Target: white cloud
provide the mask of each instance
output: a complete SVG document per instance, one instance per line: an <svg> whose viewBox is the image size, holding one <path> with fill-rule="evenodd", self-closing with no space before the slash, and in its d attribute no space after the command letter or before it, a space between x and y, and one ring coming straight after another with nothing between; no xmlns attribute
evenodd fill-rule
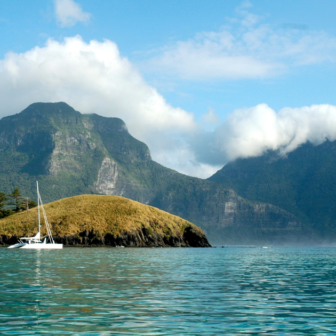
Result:
<svg viewBox="0 0 336 336"><path fill-rule="evenodd" d="M174 147L171 143L167 146L162 146L162 143L158 146L160 150L157 149L155 159L156 161L162 163L167 167L172 167L176 170L180 172L191 176L195 176L201 178L207 178L223 167L224 166L220 164L204 163L200 162L196 159L196 155L191 151L189 147L184 145L183 141L174 141L173 139ZM170 135L167 139L170 143L172 141L172 137Z"/></svg>
<svg viewBox="0 0 336 336"><path fill-rule="evenodd" d="M186 143L181 140L182 135L192 132L197 128L193 115L179 108L172 108L156 90L145 82L135 67L125 58L121 57L117 45L109 40L103 42L93 41L85 43L80 36L66 38L63 43L52 40L48 40L45 47L36 47L22 54L8 53L0 63L0 118L6 115L18 113L32 103L37 102L53 102L64 101L82 113L96 113L103 116L112 117L119 117L125 121L129 130L132 135L148 144L155 160L160 155L163 149L161 145L164 141L166 151L175 152L177 158L181 151L185 154ZM173 139L179 139L177 147ZM169 165L169 162L160 161L160 163ZM187 167L183 172L189 172ZM188 154L192 159L192 153ZM184 160L188 159L184 154Z"/></svg>
<svg viewBox="0 0 336 336"><path fill-rule="evenodd" d="M75 25L78 22L82 22L86 23L91 19L91 14L83 11L80 5L72 0L54 0L55 10L55 15L58 22L62 27L71 26Z"/></svg>
<svg viewBox="0 0 336 336"><path fill-rule="evenodd" d="M262 78L273 76L284 72L293 67L330 61L335 61L336 38L323 32L275 28L270 25L261 23L261 18L244 10L250 4L247 3L236 11L244 17L227 20L228 24L219 31L198 33L195 37L185 41L179 41L154 52L154 56L145 62L144 70L150 71L168 76L173 76L185 80L208 80Z"/></svg>
<svg viewBox="0 0 336 336"><path fill-rule="evenodd" d="M265 104L261 104L254 107L236 110L228 116L226 121L213 132L200 135L199 133L196 140L192 140L194 150L198 161L210 164L223 164L234 159L260 156L268 150L279 150L280 154L285 154L294 150L308 141L316 145L323 143L327 139L331 141L336 140L336 106L328 105L313 105L309 107L293 108L285 108L279 111L278 113Z"/></svg>
<svg viewBox="0 0 336 336"><path fill-rule="evenodd" d="M201 117L204 123L209 124L215 124L219 123L220 119L220 116L217 114L215 112L211 107L208 112L202 115Z"/></svg>

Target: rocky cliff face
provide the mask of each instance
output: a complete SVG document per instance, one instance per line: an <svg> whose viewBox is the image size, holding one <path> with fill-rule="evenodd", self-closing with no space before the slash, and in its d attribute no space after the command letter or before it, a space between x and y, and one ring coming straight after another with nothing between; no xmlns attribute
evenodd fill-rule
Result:
<svg viewBox="0 0 336 336"><path fill-rule="evenodd" d="M94 185L94 188L97 193L101 194L110 195L114 195L118 193L116 188L116 184L118 179L118 168L117 164L108 157L105 157L102 162L101 167L98 172L98 175L97 180Z"/></svg>
<svg viewBox="0 0 336 336"><path fill-rule="evenodd" d="M160 194L152 202L153 205L167 211L172 212L179 216L183 216L203 229L206 233L210 241L214 244L266 244L273 243L277 244L292 243L299 243L307 233L303 231L301 223L294 215L278 207L265 203L251 202L239 196L231 189L221 188L216 184L208 184L196 180L191 190L181 193L179 188L172 182L170 187L166 189L166 193Z"/></svg>
<svg viewBox="0 0 336 336"><path fill-rule="evenodd" d="M20 114L0 119L0 191L9 192L17 185L25 195L34 198L35 181L39 179L41 191L46 202L70 196L86 193L95 193L109 195L119 195L154 206L191 221L203 228L214 243L236 243L271 242L298 238L302 232L301 224L294 215L272 205L261 203L252 203L238 196L233 190L216 183L183 175L162 166L152 160L147 146L131 136L122 120L115 118L104 118L97 115L82 115L64 103L47 104L39 103L30 106Z"/></svg>

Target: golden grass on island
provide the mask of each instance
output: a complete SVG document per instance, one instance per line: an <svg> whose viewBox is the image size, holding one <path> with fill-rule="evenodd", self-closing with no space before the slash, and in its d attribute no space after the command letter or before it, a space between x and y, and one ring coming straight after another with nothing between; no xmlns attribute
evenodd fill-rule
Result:
<svg viewBox="0 0 336 336"><path fill-rule="evenodd" d="M99 233L103 236L109 233L114 235L118 235L124 232L131 232L145 227L152 231L170 236L179 236L189 226L203 233L202 230L186 220L150 206L118 196L82 195L63 199L45 205L45 210L54 236L71 236L87 230ZM23 237L24 236L34 236L37 232L37 207L28 212L21 212L0 220L0 235ZM46 231L42 214L41 212L42 234L45 235Z"/></svg>

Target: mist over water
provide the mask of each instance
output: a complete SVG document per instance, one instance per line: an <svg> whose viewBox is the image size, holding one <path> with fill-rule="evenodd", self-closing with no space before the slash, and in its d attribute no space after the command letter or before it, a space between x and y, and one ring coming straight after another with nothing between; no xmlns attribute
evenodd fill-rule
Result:
<svg viewBox="0 0 336 336"><path fill-rule="evenodd" d="M274 335L330 335L336 332L335 320L336 306L336 248L211 248L207 249L159 248L127 249L105 248L68 248L58 251L15 251L2 248L0 254L0 334L7 335L55 334L98 335L125 335L137 333L143 335L174 335L179 334L202 335L249 335L263 333Z"/></svg>

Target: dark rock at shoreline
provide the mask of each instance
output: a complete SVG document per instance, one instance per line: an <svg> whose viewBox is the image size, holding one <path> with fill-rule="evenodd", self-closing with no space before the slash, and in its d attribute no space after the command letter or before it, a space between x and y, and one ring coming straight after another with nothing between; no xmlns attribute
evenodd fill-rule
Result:
<svg viewBox="0 0 336 336"><path fill-rule="evenodd" d="M91 231L82 231L79 235L67 236L60 236L54 237L55 242L61 243L65 246L78 246L90 246L101 247L106 246L115 247L119 246L132 247L211 247L205 235L201 235L198 231L187 228L183 235L179 237L177 236L171 236L169 237L163 236L156 232L150 233L148 229L144 228L142 230L131 232L124 232L123 234L119 235L106 234L105 236L95 234ZM5 246L14 244L18 241L18 237L12 236L13 237L0 236L0 245Z"/></svg>

